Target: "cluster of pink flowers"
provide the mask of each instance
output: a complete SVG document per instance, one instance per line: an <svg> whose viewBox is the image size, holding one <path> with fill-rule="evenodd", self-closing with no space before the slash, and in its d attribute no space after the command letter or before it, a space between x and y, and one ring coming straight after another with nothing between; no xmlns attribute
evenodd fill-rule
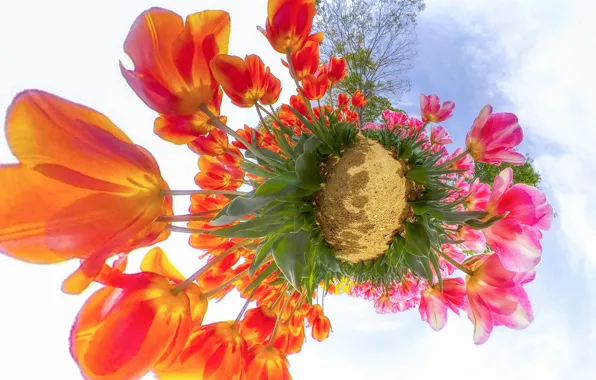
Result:
<svg viewBox="0 0 596 380"><path fill-rule="evenodd" d="M508 167L496 177L492 186L474 180L474 162L483 162L497 165L503 162L519 165L524 163L524 156L513 149L523 141L523 131L515 115L508 113L493 113L493 107L488 105L481 110L466 138L466 148L458 148L450 154L444 146L453 142L443 126L432 127L429 136L424 132L428 124L442 122L451 117L455 104L451 102L440 103L438 96L421 94L421 119L409 117L404 112L383 111L384 124L366 123L364 130L387 130L403 138L415 136L421 147L433 153L442 152L442 158L435 164L443 170L457 171L444 176L454 190L442 201L446 203L462 200L457 207L457 211L486 211L485 221L494 221L482 229L474 229L467 226L456 228L445 224L445 228L452 230L452 244L442 244L443 256L438 256L444 287L409 277L388 287L376 286L369 283L354 285L349 295L372 300L378 313L394 313L418 307L422 319L435 330L441 330L446 325L448 308L457 314L464 309L475 326L474 339L476 344L484 343L496 325L521 330L533 321L532 308L523 286L535 278L535 268L540 263L542 252L541 244L542 232L550 228L554 211L541 190L522 184L512 185L512 170ZM460 277L448 277L459 272L465 272L465 280Z"/></svg>
<svg viewBox="0 0 596 380"><path fill-rule="evenodd" d="M378 286L374 285L369 282L359 283L353 286L349 293L350 296L363 298L374 302L374 306L377 312L381 314L395 313L407 310L418 306L420 299L420 294L423 287L423 283L411 275L407 275L400 283L394 283L388 287Z"/></svg>

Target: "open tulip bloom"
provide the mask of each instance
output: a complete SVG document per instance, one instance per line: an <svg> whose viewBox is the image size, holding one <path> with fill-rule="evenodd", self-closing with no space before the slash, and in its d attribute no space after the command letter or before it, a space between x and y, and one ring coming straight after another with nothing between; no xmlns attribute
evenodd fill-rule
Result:
<svg viewBox="0 0 596 380"><path fill-rule="evenodd" d="M187 146L197 155L196 189L171 191L151 153L134 143L102 113L45 92L30 89L17 94L8 110L4 129L8 143L19 163L0 165L0 252L15 259L36 264L51 264L77 259L81 266L63 282L63 292L79 295L94 281L102 286L89 297L75 319L70 338L72 355L85 378L96 380L137 379L152 371L159 379L290 379L287 356L301 351L306 335L323 342L333 330L323 307L324 296L341 294L368 299L379 313L395 313L415 308L434 331L444 328L450 311L468 316L474 327L474 343L484 343L496 325L520 330L533 322L532 308L523 286L534 279L541 256L541 233L550 227L553 211L541 190L513 183L511 169L504 170L491 185L474 180L474 162L522 164L524 158L514 150L524 136L516 116L483 107L466 138L466 147L449 152L445 145L452 142L446 129L435 124L450 118L455 105L452 101L441 103L437 95L421 95L421 119L399 112L383 111L384 124L360 126L357 109L367 105L366 94L332 93L347 72L345 59L335 56L327 63L319 63L319 46L324 36L311 30L315 9L314 0L269 0L268 15L262 32L282 58L296 85L296 94L275 112L282 84L258 56L237 57L228 53L230 18L226 12L209 10L183 17L163 8L145 10L134 22L123 46L135 65L133 70L122 68L124 78L140 99L156 112L155 133L166 141ZM173 232L188 234L190 247L200 250L208 261L189 278L184 277L157 246L146 252L139 272L126 267L128 253L161 242ZM202 324L211 300L224 298L234 290L246 300L244 308L224 322ZM230 127L220 109L224 93L237 107L254 108L263 121L261 129ZM186 197L190 202L189 214L173 215L172 201Z"/></svg>

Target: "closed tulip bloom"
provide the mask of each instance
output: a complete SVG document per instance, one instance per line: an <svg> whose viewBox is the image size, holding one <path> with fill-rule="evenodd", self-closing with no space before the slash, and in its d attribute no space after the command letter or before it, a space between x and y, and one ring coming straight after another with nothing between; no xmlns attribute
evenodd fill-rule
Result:
<svg viewBox="0 0 596 380"><path fill-rule="evenodd" d="M227 12L216 10L208 10L188 15L185 23L181 16L171 11L160 8L152 8L140 14L133 24L124 44L124 49L134 64L134 70L127 70L121 63L121 72L131 87L148 106L161 114L168 115L192 115L198 111L199 105L209 103L215 96L219 85L214 79L209 68L210 61L218 54L227 54L230 29L230 18Z"/></svg>
<svg viewBox="0 0 596 380"><path fill-rule="evenodd" d="M345 58L341 57L330 57L328 64L328 70L327 68L328 78L331 86L335 85L345 78L348 73L348 69L346 68L347 64Z"/></svg>
<svg viewBox="0 0 596 380"><path fill-rule="evenodd" d="M473 275L466 276L466 289L468 309L468 316L475 326L474 333L474 342L481 345L489 338L494 326L504 326L514 329L523 329L529 326L533 320L533 312L527 294L523 288L524 284L534 280L536 272L512 272L505 269L496 254L485 254L470 258L464 264L473 271Z"/></svg>
<svg viewBox="0 0 596 380"><path fill-rule="evenodd" d="M268 14L265 29L259 28L259 29L269 41L271 45L277 52L285 54L289 52L294 53L300 50L305 44L310 34L314 17L316 13L315 0L268 0Z"/></svg>
<svg viewBox="0 0 596 380"><path fill-rule="evenodd" d="M142 377L149 372L160 359L169 356L177 356L183 348L189 336L192 322L189 301L185 292L173 295L171 283L161 275L144 272L133 275L122 275L114 285L100 289L89 298L77 316L71 332L71 353L86 378L92 380L125 380Z"/></svg>
<svg viewBox="0 0 596 380"><path fill-rule="evenodd" d="M331 330L331 324L329 319L325 315L321 314L313 320L312 325L312 338L320 342L328 338Z"/></svg>
<svg viewBox="0 0 596 380"><path fill-rule="evenodd" d="M516 116L510 113L500 113L492 114L493 109L491 105L487 105L481 111L474 121L472 128L466 136L466 146L474 160L480 162L484 162L496 165L506 162L516 165L522 165L526 160L523 154L514 151L514 148L522 142L523 138L523 131Z"/></svg>
<svg viewBox="0 0 596 380"><path fill-rule="evenodd" d="M320 65L316 73L306 75L302 81L303 92L306 98L310 100L318 100L324 97L328 89L329 85L327 74L325 66Z"/></svg>
<svg viewBox="0 0 596 380"><path fill-rule="evenodd" d="M0 207L0 252L17 259L33 263L44 264L56 263L72 259L82 259L81 267L63 283L63 289L70 293L81 293L97 276L107 258L119 253L125 253L138 247L153 244L168 237L165 223L156 221L159 216L172 214L171 198L161 193L168 188L153 157L146 150L135 144L105 116L94 110L41 91L29 90L16 96L8 111L5 127L9 147L18 160L18 164L0 165L0 182L4 185L0 197L4 206Z"/></svg>
<svg viewBox="0 0 596 380"><path fill-rule="evenodd" d="M368 102L368 101L364 96L359 90L356 90L352 97L352 105L356 108L361 108L365 106Z"/></svg>
<svg viewBox="0 0 596 380"><path fill-rule="evenodd" d="M277 348L266 345L256 345L248 349L246 369L246 380L291 380L292 378L289 372L289 364L287 359Z"/></svg>
<svg viewBox="0 0 596 380"><path fill-rule="evenodd" d="M277 317L275 313L266 306L261 306L259 307L248 310L239 325L241 333L247 343L252 344L260 344L265 342L270 336L273 331Z"/></svg>
<svg viewBox="0 0 596 380"><path fill-rule="evenodd" d="M300 81L307 75L315 73L318 69L320 56L319 51L319 46L323 39L323 33L319 32L310 36L303 47L298 51L291 54L291 60L294 71L295 78ZM282 62L285 66L289 66L286 62L282 60Z"/></svg>

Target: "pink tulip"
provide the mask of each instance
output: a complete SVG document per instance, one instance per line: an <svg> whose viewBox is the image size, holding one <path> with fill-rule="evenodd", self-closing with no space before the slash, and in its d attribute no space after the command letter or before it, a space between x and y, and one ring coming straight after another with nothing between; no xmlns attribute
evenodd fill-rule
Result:
<svg viewBox="0 0 596 380"><path fill-rule="evenodd" d="M464 203L468 211L478 211L485 210L488 199L491 193L491 189L489 185L480 182L478 178L469 186L469 193L468 197Z"/></svg>
<svg viewBox="0 0 596 380"><path fill-rule="evenodd" d="M453 259L459 263L461 263L466 257L460 250L453 245L449 244L443 244L441 248L444 255L446 255ZM438 260L441 272L444 276L453 274L457 268L447 260L442 257L443 256L438 256Z"/></svg>
<svg viewBox="0 0 596 380"><path fill-rule="evenodd" d="M449 308L455 313L459 315L459 309L465 309L465 301L466 289L463 278L451 278L443 280L443 291L441 292L438 285L430 287L422 292L419 306L419 310L422 320L427 322L433 330L438 331L445 327L447 320L447 308Z"/></svg>
<svg viewBox="0 0 596 380"><path fill-rule="evenodd" d="M444 145L449 144L453 142L449 134L445 129L444 127L440 126L436 127L432 127L431 130L431 137L430 139L431 143L440 145Z"/></svg>
<svg viewBox="0 0 596 380"><path fill-rule="evenodd" d="M451 117L455 104L453 101L445 101L441 107L439 96L432 94L427 96L421 93L420 96L420 101L421 113L423 121L432 122L437 123L446 120Z"/></svg>
<svg viewBox="0 0 596 380"><path fill-rule="evenodd" d="M392 307L393 303L390 298L390 297L386 295L383 295L374 301L374 305L375 309L378 314L387 314L392 313Z"/></svg>
<svg viewBox="0 0 596 380"><path fill-rule="evenodd" d="M486 209L490 216L505 216L490 227L482 230L486 238L487 242L499 257L505 269L518 272L525 272L534 268L541 261L542 249L540 242L542 235L541 230L549 230L553 215L553 209L548 203L546 197L539 189L523 184L517 184L511 187L513 173L510 167L500 173L495 179L491 194L487 202Z"/></svg>
<svg viewBox="0 0 596 380"><path fill-rule="evenodd" d="M464 249L478 253L483 253L486 248L486 240L484 235L481 230L476 230L466 226L464 226L457 232L456 236L457 240L463 240L464 242L460 244Z"/></svg>
<svg viewBox="0 0 596 380"><path fill-rule="evenodd" d="M467 171L459 174L466 178L471 178L474 173L474 162L472 158L469 154L467 154L456 161L451 163L448 167L448 169L453 170L465 170ZM449 156L444 159L444 161L449 161L455 158L463 153L465 151L461 148L458 148Z"/></svg>
<svg viewBox="0 0 596 380"><path fill-rule="evenodd" d="M482 344L489 338L494 326L504 326L514 329L525 329L533 320L533 312L527 294L522 286L535 278L535 272L512 272L505 269L496 254L485 254L470 258L463 264L473 271L473 275L466 277L466 288L468 312L468 316L475 326L474 333L474 344Z"/></svg>
<svg viewBox="0 0 596 380"><path fill-rule="evenodd" d="M404 125L408 119L407 115L405 113L401 112L396 112L389 110L385 110L381 113L384 120L385 120L387 125L391 127Z"/></svg>
<svg viewBox="0 0 596 380"><path fill-rule="evenodd" d="M475 161L497 165L506 162L516 165L521 165L525 163L525 157L521 154L512 150L523 141L523 131L521 127L518 123L518 119L514 114L508 113L500 113L492 114L493 109L491 105L486 105L479 113L466 137L466 146Z"/></svg>

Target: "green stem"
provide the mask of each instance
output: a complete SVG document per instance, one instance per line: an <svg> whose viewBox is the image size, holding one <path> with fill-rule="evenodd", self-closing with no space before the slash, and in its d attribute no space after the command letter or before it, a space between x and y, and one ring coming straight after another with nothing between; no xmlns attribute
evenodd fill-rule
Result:
<svg viewBox="0 0 596 380"><path fill-rule="evenodd" d="M245 312L253 298L258 288L257 286L251 293L247 299L243 307L232 325L232 329L233 328L239 323L242 316Z"/></svg>
<svg viewBox="0 0 596 380"><path fill-rule="evenodd" d="M248 267L247 269L238 274L223 284L205 293L201 294L200 298L203 299L207 299L212 296L223 290L237 281L248 273Z"/></svg>
<svg viewBox="0 0 596 380"><path fill-rule="evenodd" d="M178 226L167 225L167 229L173 232L183 233L192 234L207 234L211 232L212 232L212 230L204 229L197 229Z"/></svg>
<svg viewBox="0 0 596 380"><path fill-rule="evenodd" d="M269 343L269 347L272 347L282 316L283 312L287 306L291 297L292 293L288 294L286 299L280 311L273 330L271 338Z"/></svg>
<svg viewBox="0 0 596 380"><path fill-rule="evenodd" d="M206 264L200 269L184 281L171 290L173 294L176 295L183 290L197 279L204 273L214 265L222 261L225 257L239 249L250 244L252 240L247 239L231 247L217 256L212 260Z"/></svg>
<svg viewBox="0 0 596 380"><path fill-rule="evenodd" d="M447 167L451 164L457 161L468 154L469 154L469 150L467 149L464 150L464 151L452 159L441 164L441 165L432 168L435 169L441 169Z"/></svg>
<svg viewBox="0 0 596 380"><path fill-rule="evenodd" d="M442 257L454 266L463 272L471 276L473 276L474 272L468 268L459 263L448 255L447 255L441 251L439 251L440 256Z"/></svg>
<svg viewBox="0 0 596 380"><path fill-rule="evenodd" d="M268 163L268 164L281 169L286 169L281 166L268 158L257 150L254 146L250 144L243 138L234 131L215 116L208 108L205 104L201 104L199 107L212 121L216 126L219 129L231 136L238 141L246 146L246 148L250 151L257 157L261 158L263 161Z"/></svg>
<svg viewBox="0 0 596 380"><path fill-rule="evenodd" d="M212 212L206 212L208 213L193 214L182 215L166 216L161 216L156 219L156 222L181 222L198 221L211 220L216 213ZM200 214L205 214L201 216Z"/></svg>

